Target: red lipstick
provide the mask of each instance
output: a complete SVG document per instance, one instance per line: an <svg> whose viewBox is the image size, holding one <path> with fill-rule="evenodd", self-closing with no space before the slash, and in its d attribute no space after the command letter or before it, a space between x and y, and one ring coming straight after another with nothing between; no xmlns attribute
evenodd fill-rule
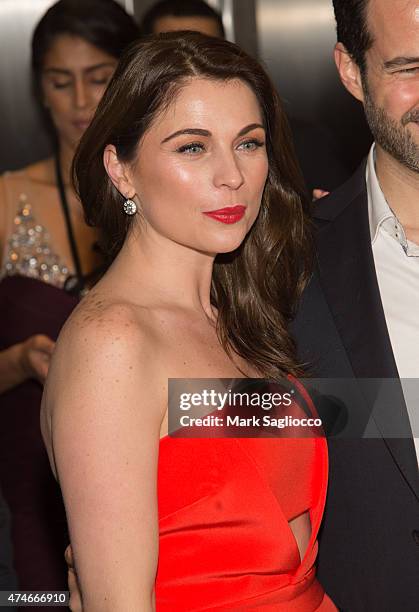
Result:
<svg viewBox="0 0 419 612"><path fill-rule="evenodd" d="M227 207L213 211L205 212L203 214L212 218L220 222L227 224L231 224L236 223L242 219L246 210L246 206L242 205L233 206Z"/></svg>

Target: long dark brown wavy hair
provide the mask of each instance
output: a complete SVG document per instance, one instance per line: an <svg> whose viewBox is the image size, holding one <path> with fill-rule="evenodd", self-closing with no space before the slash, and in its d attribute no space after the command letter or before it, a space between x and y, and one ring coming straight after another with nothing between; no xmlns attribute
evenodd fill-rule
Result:
<svg viewBox="0 0 419 612"><path fill-rule="evenodd" d="M266 142L269 170L258 218L243 243L233 253L217 255L214 266L210 300L218 310L217 333L223 347L230 355L237 353L265 377L275 379L289 373L296 375L302 373L295 357L295 347L287 328L309 273L311 262L311 238L305 190L294 152L290 130L282 105L273 85L261 65L237 46L227 41L191 32L172 32L141 40L129 47L122 57L117 69L79 146L73 164L73 180L84 208L87 222L101 229L107 253L113 258L121 248L133 219L122 212L123 198L113 185L105 170L102 159L105 145L113 144L121 161L134 162L143 136L154 120L174 99L180 88L192 77L206 78L221 81L240 79L252 89L259 102L266 131Z"/></svg>

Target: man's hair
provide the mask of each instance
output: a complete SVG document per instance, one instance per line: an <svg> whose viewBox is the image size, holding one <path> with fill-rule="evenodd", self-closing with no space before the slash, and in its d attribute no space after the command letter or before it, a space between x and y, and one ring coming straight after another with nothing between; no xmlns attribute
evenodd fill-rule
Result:
<svg viewBox="0 0 419 612"><path fill-rule="evenodd" d="M144 16L141 25L142 32L145 34L153 34L155 24L158 19L169 16L176 17L204 17L212 19L216 22L219 28L221 37L225 38L225 32L220 14L202 0L160 0L147 11Z"/></svg>
<svg viewBox="0 0 419 612"><path fill-rule="evenodd" d="M365 55L374 42L371 34L368 29L367 20L368 0L333 0L334 9L337 28L337 40L343 44L363 73L365 73L366 67Z"/></svg>

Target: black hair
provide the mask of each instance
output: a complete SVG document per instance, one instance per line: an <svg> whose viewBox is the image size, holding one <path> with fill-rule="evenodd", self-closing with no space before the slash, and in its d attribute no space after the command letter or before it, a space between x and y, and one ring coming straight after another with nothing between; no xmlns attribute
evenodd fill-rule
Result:
<svg viewBox="0 0 419 612"><path fill-rule="evenodd" d="M158 19L168 16L179 17L205 17L213 19L217 24L220 31L220 36L225 38L225 32L220 14L202 0L160 0L147 11L144 16L141 24L141 28L144 34L153 34L155 23Z"/></svg>
<svg viewBox="0 0 419 612"><path fill-rule="evenodd" d="M333 0L334 9L337 28L337 40L343 44L358 66L364 75L366 70L365 54L371 47L373 43L373 37L368 29L367 20L368 0Z"/></svg>
<svg viewBox="0 0 419 612"><path fill-rule="evenodd" d="M35 28L32 39L32 65L35 82L35 89L39 91L40 80L44 59L55 38L59 35L66 34L79 37L112 56L119 59L125 47L140 37L140 31L138 26L130 15L115 0L59 0L45 13Z"/></svg>

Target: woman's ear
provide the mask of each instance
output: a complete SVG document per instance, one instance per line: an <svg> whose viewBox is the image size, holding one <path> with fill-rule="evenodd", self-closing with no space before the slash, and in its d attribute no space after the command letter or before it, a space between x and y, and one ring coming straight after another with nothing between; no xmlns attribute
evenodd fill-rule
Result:
<svg viewBox="0 0 419 612"><path fill-rule="evenodd" d="M132 199L135 196L136 192L135 188L131 181L130 174L127 168L127 165L119 160L117 154L116 149L114 145L107 145L104 150L103 159L105 168L113 184L123 197Z"/></svg>

